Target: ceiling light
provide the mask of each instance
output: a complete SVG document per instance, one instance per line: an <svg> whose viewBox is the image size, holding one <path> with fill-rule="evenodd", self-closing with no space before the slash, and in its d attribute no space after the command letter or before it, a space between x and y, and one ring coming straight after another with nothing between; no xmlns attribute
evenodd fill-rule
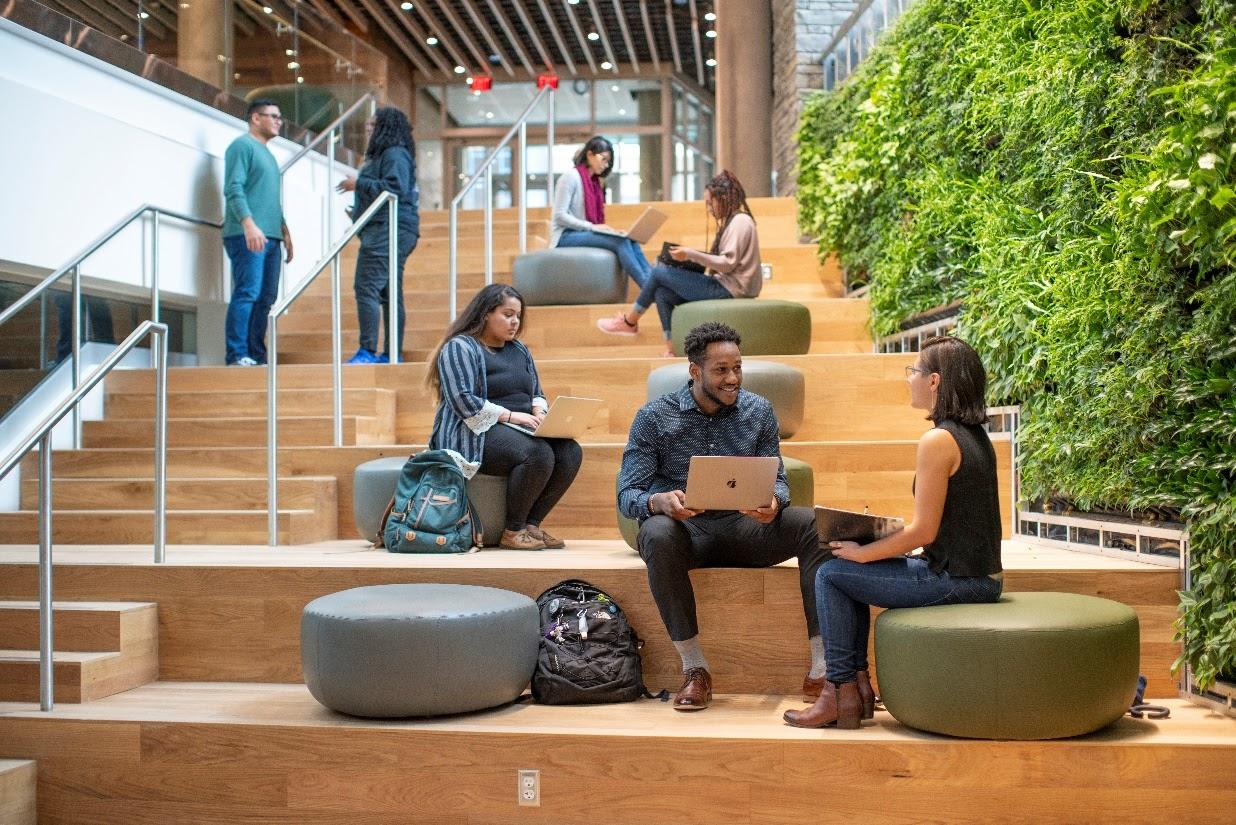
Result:
<svg viewBox="0 0 1236 825"><path fill-rule="evenodd" d="M400 8L405 11L411 11L413 8L413 3L409 2L401 2Z"/></svg>
<svg viewBox="0 0 1236 825"><path fill-rule="evenodd" d="M298 76L295 81L299 84L303 84L304 82L304 77Z"/></svg>
<svg viewBox="0 0 1236 825"><path fill-rule="evenodd" d="M615 92L615 93L620 91L620 87L616 84L612 85L611 86L611 92Z"/></svg>
<svg viewBox="0 0 1236 825"><path fill-rule="evenodd" d="M297 61L291 61L287 63L287 68L293 70L298 69L300 65Z"/></svg>
<svg viewBox="0 0 1236 825"><path fill-rule="evenodd" d="M600 64L600 68L607 71L613 68L613 64L608 61L604 61Z"/></svg>
<svg viewBox="0 0 1236 825"><path fill-rule="evenodd" d="M579 0L567 0L568 4L571 5L576 5L581 1Z"/></svg>
<svg viewBox="0 0 1236 825"><path fill-rule="evenodd" d="M295 55L295 51L292 49L285 49L285 55L290 57Z"/></svg>
<svg viewBox="0 0 1236 825"><path fill-rule="evenodd" d="M624 108L620 108L617 113L621 116L623 116L627 114L627 110Z"/></svg>
<svg viewBox="0 0 1236 825"><path fill-rule="evenodd" d="M138 14L139 19L149 19L149 13L141 10Z"/></svg>
<svg viewBox="0 0 1236 825"><path fill-rule="evenodd" d="M711 67L716 67L717 63L716 59L709 57L705 62L706 66Z"/></svg>
<svg viewBox="0 0 1236 825"><path fill-rule="evenodd" d="M488 119L493 119L494 117L494 112L490 111L485 112L485 117Z"/></svg>
<svg viewBox="0 0 1236 825"><path fill-rule="evenodd" d="M705 32L705 37L712 38L716 38L717 34L715 30L710 29Z"/></svg>
<svg viewBox="0 0 1236 825"><path fill-rule="evenodd" d="M473 90L471 94L475 97L479 97L481 93L479 90Z"/></svg>
<svg viewBox="0 0 1236 825"><path fill-rule="evenodd" d="M263 12L268 15L273 13L273 8L269 6L263 6L262 9Z"/></svg>
<svg viewBox="0 0 1236 825"><path fill-rule="evenodd" d="M465 78L465 82L467 85L472 86L473 82L473 76L469 76Z"/></svg>
<svg viewBox="0 0 1236 825"><path fill-rule="evenodd" d="M461 65L456 65L454 68L454 72L457 74L462 74L467 70Z"/></svg>
<svg viewBox="0 0 1236 825"><path fill-rule="evenodd" d="M590 31L587 35L587 39L594 42L600 39L599 33L595 31Z"/></svg>
<svg viewBox="0 0 1236 825"><path fill-rule="evenodd" d="M714 21L718 18L715 13L710 11L704 14L704 19L709 22Z"/></svg>
<svg viewBox="0 0 1236 825"><path fill-rule="evenodd" d="M433 36L426 37L426 44L430 46L436 46L439 42L437 38Z"/></svg>

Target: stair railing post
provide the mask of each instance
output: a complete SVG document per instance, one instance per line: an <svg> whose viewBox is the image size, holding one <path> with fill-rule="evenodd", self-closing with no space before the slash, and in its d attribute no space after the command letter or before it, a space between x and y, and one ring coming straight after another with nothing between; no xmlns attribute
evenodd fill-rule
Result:
<svg viewBox="0 0 1236 825"><path fill-rule="evenodd" d="M520 122L518 135L519 157L519 167L520 171L518 185L519 211L519 250L521 254L527 252L527 142L526 119Z"/></svg>
<svg viewBox="0 0 1236 825"><path fill-rule="evenodd" d="M402 330L398 322L398 310L402 303L400 292L398 265L398 201L393 195L389 201L388 230L388 315L387 346L390 364L399 364L402 342Z"/></svg>
<svg viewBox="0 0 1236 825"><path fill-rule="evenodd" d="M457 314L457 232L458 210L457 204L452 200L449 211L448 224L448 287L449 321L454 321Z"/></svg>
<svg viewBox="0 0 1236 825"><path fill-rule="evenodd" d="M485 282L488 286L493 283L493 198L494 194L493 185L493 164L486 165L485 177L486 185L484 207L484 248L485 270Z"/></svg>
<svg viewBox="0 0 1236 825"><path fill-rule="evenodd" d="M72 270L72 286L71 291L72 307L71 311L72 343L72 363L71 368L72 390L76 390L80 382L81 350L81 300L80 265L75 265ZM75 449L80 447L82 443L82 425L80 407L75 405L72 414L72 445Z"/></svg>
<svg viewBox="0 0 1236 825"><path fill-rule="evenodd" d="M40 655L39 664L40 688L40 710L47 712L52 711L54 700L53 666L52 533L52 496L51 479L52 457L52 436L49 430L42 438L39 448L39 571L38 575Z"/></svg>
<svg viewBox="0 0 1236 825"><path fill-rule="evenodd" d="M159 258L160 210L156 208L152 210L152 231L151 292L151 307L150 320L154 323L160 323L160 285ZM157 358L152 346L150 361L152 367L156 366Z"/></svg>
<svg viewBox="0 0 1236 825"><path fill-rule="evenodd" d="M556 90L550 85L547 97L547 171L546 175L547 197L547 202L552 205L554 196L553 181L553 162L555 138L555 104Z"/></svg>
<svg viewBox="0 0 1236 825"><path fill-rule="evenodd" d="M277 359L278 344L277 327L278 315L272 311L269 317L269 356L267 370L267 419L268 529L268 545L275 548L278 544L277 447Z"/></svg>
<svg viewBox="0 0 1236 825"><path fill-rule="evenodd" d="M322 248L322 254L333 245L333 222L332 183L335 179L336 155L336 148L338 127L335 127L328 138L328 169L326 195L327 208L326 221L326 232Z"/></svg>
<svg viewBox="0 0 1236 825"><path fill-rule="evenodd" d="M340 262L337 254L331 262L332 363L332 406L333 428L333 446L338 447L343 445L342 411L342 367L340 273Z"/></svg>
<svg viewBox="0 0 1236 825"><path fill-rule="evenodd" d="M155 362L155 457L154 476L155 494L154 533L154 563L164 564L166 547L166 472L167 450L167 382L168 334L165 328L153 330L151 343Z"/></svg>

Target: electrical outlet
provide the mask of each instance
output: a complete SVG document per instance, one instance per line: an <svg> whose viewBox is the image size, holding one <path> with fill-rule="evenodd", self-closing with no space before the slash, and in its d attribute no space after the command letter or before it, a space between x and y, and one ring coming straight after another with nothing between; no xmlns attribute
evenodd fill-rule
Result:
<svg viewBox="0 0 1236 825"><path fill-rule="evenodd" d="M517 800L519 806L540 806L539 782L539 770L529 769L519 769L517 773Z"/></svg>

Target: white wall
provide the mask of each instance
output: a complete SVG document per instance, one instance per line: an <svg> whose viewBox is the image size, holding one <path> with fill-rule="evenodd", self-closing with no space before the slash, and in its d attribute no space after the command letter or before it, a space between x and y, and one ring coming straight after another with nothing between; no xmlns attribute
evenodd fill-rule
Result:
<svg viewBox="0 0 1236 825"><path fill-rule="evenodd" d="M218 221L222 214L223 155L227 145L245 129L243 122L0 18L0 166L5 172L0 202L0 261L50 270L59 267L127 213L145 202ZM160 230L160 283L164 299L189 306L225 302L229 293L225 279L227 267L217 230L191 228L166 218ZM294 167L285 181L285 212L297 253L287 272L289 282L299 281L325 248L326 209L333 209L336 238L348 225L343 210L352 197L334 194L325 158L313 152ZM135 287L149 287L149 223L132 226L89 260L81 272L93 280ZM281 164L299 149L295 143L278 138L269 145ZM199 328L202 345L213 331ZM205 306L207 318L222 318ZM213 334L222 339L222 323Z"/></svg>

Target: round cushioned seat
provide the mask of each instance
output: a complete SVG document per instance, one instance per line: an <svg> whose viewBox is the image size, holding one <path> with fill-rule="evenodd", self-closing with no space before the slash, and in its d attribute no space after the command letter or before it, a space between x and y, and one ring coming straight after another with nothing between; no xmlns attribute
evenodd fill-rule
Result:
<svg viewBox="0 0 1236 825"><path fill-rule="evenodd" d="M353 501L354 520L362 538L372 541L381 529L382 516L392 497L406 459L398 456L372 460L359 465L354 472ZM469 499L475 508L482 528L484 546L494 546L498 544L506 520L506 477L478 474L467 482Z"/></svg>
<svg viewBox="0 0 1236 825"><path fill-rule="evenodd" d="M672 319L672 349L679 356L684 354L683 343L690 330L702 323L713 321L727 324L739 332L742 339L741 349L744 355L781 355L806 354L810 348L812 334L810 312L805 306L791 301L768 299L721 299L685 303L675 307Z"/></svg>
<svg viewBox="0 0 1236 825"><path fill-rule="evenodd" d="M750 359L742 361L742 388L770 400L778 420L781 438L791 438L801 425L804 414L805 383L803 375L797 368L775 362ZM649 375L647 381L647 398L651 400L668 393L675 392L685 385L689 378L689 364L683 361L656 368Z"/></svg>
<svg viewBox="0 0 1236 825"><path fill-rule="evenodd" d="M518 255L514 260L512 271L512 282L529 306L621 303L626 299L628 284L614 253L604 249L588 247L557 247Z"/></svg>
<svg viewBox="0 0 1236 825"><path fill-rule="evenodd" d="M327 707L351 715L382 718L441 715L478 710L511 702L521 694L535 669L539 639L539 613L533 600L521 594L489 587L439 584L397 584L354 588L318 598L304 608L301 625L301 654L305 681L313 697Z"/></svg>
<svg viewBox="0 0 1236 825"><path fill-rule="evenodd" d="M1139 625L1133 608L1110 600L1076 594L1028 592L1005 594L999 602L888 610L880 614L876 623L877 678L886 709L899 721L911 727L956 736L990 739L1048 739L1086 734L1112 723L1126 712L1134 694L1139 670Z"/></svg>

